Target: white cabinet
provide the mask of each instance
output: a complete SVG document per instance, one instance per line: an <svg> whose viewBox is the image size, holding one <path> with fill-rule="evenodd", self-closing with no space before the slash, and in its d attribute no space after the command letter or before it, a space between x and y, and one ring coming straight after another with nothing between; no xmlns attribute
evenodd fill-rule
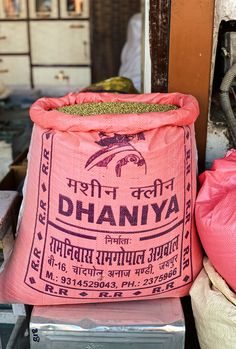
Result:
<svg viewBox="0 0 236 349"><path fill-rule="evenodd" d="M9 22L0 22L0 54L3 53L28 53L29 51L27 25L26 21L20 22L11 21Z"/></svg>
<svg viewBox="0 0 236 349"><path fill-rule="evenodd" d="M47 86L52 87L63 86L68 87L68 89L85 87L91 83L90 34L89 9L89 0L0 0L0 79L10 85L24 85L39 88Z"/></svg>
<svg viewBox="0 0 236 349"><path fill-rule="evenodd" d="M27 1L25 0L1 0L0 3L0 19L25 19L27 16Z"/></svg>
<svg viewBox="0 0 236 349"><path fill-rule="evenodd" d="M72 1L64 0L60 0L60 6L61 14L61 18L88 18L89 16L89 1L78 0Z"/></svg>
<svg viewBox="0 0 236 349"><path fill-rule="evenodd" d="M59 23L56 21L30 21L30 34L33 39L31 43L32 64L37 64L90 64L89 21L79 21L63 20Z"/></svg>
<svg viewBox="0 0 236 349"><path fill-rule="evenodd" d="M31 19L37 19L54 18L58 18L58 10L57 0L29 0L29 15Z"/></svg>
<svg viewBox="0 0 236 349"><path fill-rule="evenodd" d="M35 85L43 87L50 86L55 86L72 87L76 86L77 88L81 88L86 86L90 83L91 77L91 69L88 67L79 67L73 68L75 67L33 67L33 77Z"/></svg>
<svg viewBox="0 0 236 349"><path fill-rule="evenodd" d="M26 55L18 56L5 55L0 57L0 79L4 84L13 86L16 85L24 87L30 87L30 67L29 56Z"/></svg>

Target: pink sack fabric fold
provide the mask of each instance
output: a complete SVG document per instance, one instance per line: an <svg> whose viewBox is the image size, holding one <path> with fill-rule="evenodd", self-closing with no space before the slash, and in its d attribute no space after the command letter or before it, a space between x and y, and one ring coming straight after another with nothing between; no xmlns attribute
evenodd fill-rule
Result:
<svg viewBox="0 0 236 349"><path fill-rule="evenodd" d="M236 163L236 150L232 150L227 153L225 157L220 159L215 160L210 171L205 171L200 177L201 187L196 202L196 222L199 235L203 246L211 262L218 273L222 276L232 289L236 292L236 260L235 256L236 246Z"/></svg>

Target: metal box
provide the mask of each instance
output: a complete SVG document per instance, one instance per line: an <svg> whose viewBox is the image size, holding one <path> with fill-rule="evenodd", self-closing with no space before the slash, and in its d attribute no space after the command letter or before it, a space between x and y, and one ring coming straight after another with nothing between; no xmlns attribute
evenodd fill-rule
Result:
<svg viewBox="0 0 236 349"><path fill-rule="evenodd" d="M145 301L121 302L97 304L69 305L53 306L35 306L32 312L30 324L31 349L114 349L184 349L185 329L184 317L180 301L180 299L168 299L164 299Z"/></svg>

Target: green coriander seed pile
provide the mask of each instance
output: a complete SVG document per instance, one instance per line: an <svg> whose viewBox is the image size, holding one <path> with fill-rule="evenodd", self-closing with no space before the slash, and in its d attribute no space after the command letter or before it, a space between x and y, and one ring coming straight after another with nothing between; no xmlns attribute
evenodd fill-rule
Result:
<svg viewBox="0 0 236 349"><path fill-rule="evenodd" d="M98 103L88 103L76 104L57 108L58 111L68 114L73 115L85 116L107 114L139 114L151 112L166 112L166 111L178 109L178 107L174 105L166 104L155 104L132 102L100 102Z"/></svg>

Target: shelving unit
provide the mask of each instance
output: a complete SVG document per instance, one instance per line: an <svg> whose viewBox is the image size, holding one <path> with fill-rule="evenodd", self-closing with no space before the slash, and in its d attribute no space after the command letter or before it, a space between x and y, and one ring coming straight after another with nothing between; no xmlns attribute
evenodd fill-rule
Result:
<svg viewBox="0 0 236 349"><path fill-rule="evenodd" d="M89 0L0 0L0 80L7 85L19 88L52 88L63 87L70 89L84 87L90 84L91 80L90 35L89 6Z"/></svg>

